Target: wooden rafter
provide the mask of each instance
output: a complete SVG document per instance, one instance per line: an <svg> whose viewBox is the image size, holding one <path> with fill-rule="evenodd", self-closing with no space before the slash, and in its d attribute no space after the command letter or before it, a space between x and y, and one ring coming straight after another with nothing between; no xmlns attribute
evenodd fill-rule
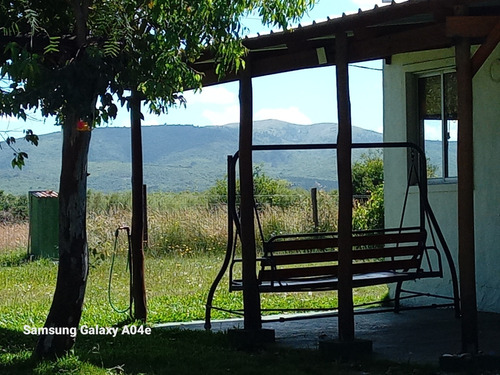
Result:
<svg viewBox="0 0 500 375"><path fill-rule="evenodd" d="M367 39L351 43L350 50L350 62L354 62L371 60L384 58L395 54L426 50L449 47L453 45L452 40L445 35L445 29L443 24L437 24L433 25L428 25L421 27L409 29L396 33L385 35L380 37Z"/></svg>
<svg viewBox="0 0 500 375"><path fill-rule="evenodd" d="M480 66L484 60L483 54L489 55L500 37L500 31L491 33L500 19L500 1L468 0L442 0L438 1L412 0L412 1L369 10L290 30L246 39L243 42L254 62L252 76L255 77L327 65L335 65L335 35L342 33L349 36L349 63L379 59L385 59L396 54L417 51L454 47L456 37L469 37L473 44L484 44L475 58L474 66ZM238 75L230 73L220 80L214 73L214 58L208 54L192 67L204 74L204 84L207 85L238 80ZM471 13L467 16L455 16L454 7L458 5L468 5ZM327 61L318 60L317 50L323 51Z"/></svg>
<svg viewBox="0 0 500 375"><path fill-rule="evenodd" d="M500 19L493 28L486 39L486 40L475 53L472 58L472 74L475 75L479 70L489 56L500 42Z"/></svg>

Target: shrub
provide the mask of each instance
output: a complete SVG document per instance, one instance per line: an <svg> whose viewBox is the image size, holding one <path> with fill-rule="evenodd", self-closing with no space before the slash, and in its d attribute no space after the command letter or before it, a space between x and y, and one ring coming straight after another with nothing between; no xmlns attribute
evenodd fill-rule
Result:
<svg viewBox="0 0 500 375"><path fill-rule="evenodd" d="M259 205L266 205L283 208L289 207L295 203L298 197L303 197L306 193L298 189L293 189L291 183L287 180L272 178L263 171L263 165L254 166L253 178L254 184L254 195ZM219 179L214 183L216 184L207 191L211 204L222 203L227 203L227 176L223 179ZM236 180L236 187L237 195L240 189L240 181Z"/></svg>
<svg viewBox="0 0 500 375"><path fill-rule="evenodd" d="M355 208L353 211L353 228L356 230L364 230L382 228L384 227L384 195L383 184L377 186L370 196L366 203L360 203L359 201L355 203Z"/></svg>
<svg viewBox="0 0 500 375"><path fill-rule="evenodd" d="M383 187L384 179L383 160L381 152L371 152L368 154L363 154L360 161L355 162L352 169L353 187L353 195L369 195L367 202L361 200L355 201L353 216L353 228L356 230L363 230L384 228L384 192Z"/></svg>
<svg viewBox="0 0 500 375"><path fill-rule="evenodd" d="M7 223L15 223L22 222L27 220L29 215L28 212L28 200L26 195L16 196L5 192L0 190L0 222Z"/></svg>
<svg viewBox="0 0 500 375"><path fill-rule="evenodd" d="M383 184L384 180L383 159L380 151L373 151L369 153L361 155L360 160L355 162L352 168L353 195L369 195L373 192L380 186Z"/></svg>

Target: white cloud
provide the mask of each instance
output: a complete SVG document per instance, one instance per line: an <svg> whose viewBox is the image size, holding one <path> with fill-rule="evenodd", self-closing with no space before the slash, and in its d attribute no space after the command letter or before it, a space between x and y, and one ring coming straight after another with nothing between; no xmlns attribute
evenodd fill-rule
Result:
<svg viewBox="0 0 500 375"><path fill-rule="evenodd" d="M254 114L254 120L260 120L275 119L293 123L293 124L308 125L312 124L312 122L305 114L301 112L299 108L295 107L290 107L288 108L268 108L262 109L258 111Z"/></svg>
<svg viewBox="0 0 500 375"><path fill-rule="evenodd" d="M239 105L233 105L225 107L224 109L218 111L210 110L204 110L201 115L208 120L210 125L223 125L231 123L239 122L239 116L240 114L239 109Z"/></svg>
<svg viewBox="0 0 500 375"><path fill-rule="evenodd" d="M187 100L188 106L194 104L198 103L203 104L212 104L225 105L234 104L238 102L237 94L220 85L204 87L202 90L197 92L191 91L185 93L184 96Z"/></svg>

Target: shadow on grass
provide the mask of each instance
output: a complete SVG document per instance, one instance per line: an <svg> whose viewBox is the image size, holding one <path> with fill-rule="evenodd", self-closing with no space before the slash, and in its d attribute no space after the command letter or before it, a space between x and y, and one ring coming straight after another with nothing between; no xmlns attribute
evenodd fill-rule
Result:
<svg viewBox="0 0 500 375"><path fill-rule="evenodd" d="M226 334L165 328L156 328L149 334L124 334L120 332L114 337L110 335L87 335L79 334L73 353L57 361L36 363L29 357L36 342L36 337L25 335L21 332L9 330L0 330L0 374L47 374L64 373L92 375L117 374L144 375L161 374L192 375L237 374L242 375L261 374L286 375L325 374L332 375L369 373L374 375L387 373L389 367L392 374L430 374L424 370L415 372L415 368L397 364L377 363L339 363L323 356L318 351L306 350L293 350L271 345L262 350L248 352L235 350Z"/></svg>
<svg viewBox="0 0 500 375"><path fill-rule="evenodd" d="M172 329L154 329L150 335L118 335L114 338L108 337L86 337L78 342L77 352L80 358L107 369L119 369L128 374L161 374L165 373L184 374L273 374L285 373L290 374L332 374L332 362L320 358L319 353L308 351L295 351L274 349L249 352L237 351L232 347L226 334L201 331L195 331Z"/></svg>
<svg viewBox="0 0 500 375"><path fill-rule="evenodd" d="M3 328L0 328L0 374L29 374L35 365L35 362L31 358L32 351L36 343L37 337L27 335L20 331L11 330Z"/></svg>

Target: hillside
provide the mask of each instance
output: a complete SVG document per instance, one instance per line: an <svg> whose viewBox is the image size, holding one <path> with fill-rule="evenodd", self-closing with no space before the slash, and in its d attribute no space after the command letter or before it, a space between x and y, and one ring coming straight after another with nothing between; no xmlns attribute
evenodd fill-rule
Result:
<svg viewBox="0 0 500 375"><path fill-rule="evenodd" d="M238 146L238 127L236 123L223 126L198 127L189 125L150 126L143 128L144 162L144 180L150 191L202 191L213 185L216 179L222 178L226 172L226 156L235 152ZM0 152L0 190L17 194L23 194L30 190L45 189L57 190L60 170L60 159L62 139L60 133L41 135L39 147L35 147L20 142L16 145L28 153L29 157L23 170L14 169L9 165L13 153L3 144ZM130 128L104 127L93 130L89 158L89 189L106 192L130 190ZM330 151L275 151L256 153L254 159L255 163L263 163L265 172L273 176L283 178L306 188L319 184L327 188L336 188L336 165L335 154ZM272 120L255 122L254 131L254 144L317 143L336 143L337 124L326 123L303 126ZM379 142L383 139L380 133L353 127L353 142Z"/></svg>

